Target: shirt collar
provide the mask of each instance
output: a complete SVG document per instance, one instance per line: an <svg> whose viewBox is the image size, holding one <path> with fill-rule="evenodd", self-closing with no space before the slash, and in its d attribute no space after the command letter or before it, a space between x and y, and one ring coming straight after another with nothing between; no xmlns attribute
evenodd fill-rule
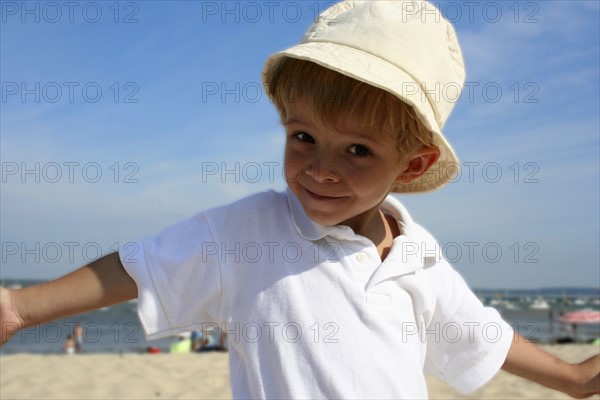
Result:
<svg viewBox="0 0 600 400"><path fill-rule="evenodd" d="M319 240L329 235L338 228L335 226L327 226L319 224L311 220L306 214L302 206L297 198L291 190L287 187L287 195L288 203L294 225L298 233L305 239L312 241Z"/></svg>
<svg viewBox="0 0 600 400"><path fill-rule="evenodd" d="M439 244L435 238L419 225L414 222L406 209L398 200L389 195L381 206L383 212L392 216L399 224L401 228L402 234L395 239L390 253L386 259L386 262L400 258L404 260L411 259L414 264L427 267L440 260L441 256L441 250Z"/></svg>
<svg viewBox="0 0 600 400"><path fill-rule="evenodd" d="M397 221L402 230L402 234L395 238L389 253L384 261L375 272L367 284L366 290L370 289L381 282L418 271L433 266L441 260L441 250L437 241L423 228L414 222L402 204L393 197L388 196L382 205L382 211L390 215Z"/></svg>
<svg viewBox="0 0 600 400"><path fill-rule="evenodd" d="M381 204L380 208L383 213L389 215L396 221L397 221L403 233L410 229L414 224L414 223L407 210L399 201L390 195L388 195Z"/></svg>
<svg viewBox="0 0 600 400"><path fill-rule="evenodd" d="M423 228L414 222L406 209L397 199L388 195L379 208L386 214L390 215L398 223L402 234L395 238L391 250L383 264L376 270L367 285L367 290L383 281L430 267L441 260L441 250L438 242ZM293 222L297 231L303 238L313 241L321 239L329 235L343 239L355 240L359 237L348 226L325 226L312 221L305 213L299 201L288 187L287 192L288 202Z"/></svg>
<svg viewBox="0 0 600 400"><path fill-rule="evenodd" d="M288 203L294 225L297 231L303 238L313 241L319 240L329 235L332 235L341 238L351 239L356 237L352 229L346 226L330 226L322 225L311 220L306 214L300 202L291 190L287 187L287 195ZM416 226L405 207L399 201L393 197L388 195L381 205L380 208L384 213L390 215L399 225L404 236L411 236L414 240L419 240L418 233L414 232Z"/></svg>

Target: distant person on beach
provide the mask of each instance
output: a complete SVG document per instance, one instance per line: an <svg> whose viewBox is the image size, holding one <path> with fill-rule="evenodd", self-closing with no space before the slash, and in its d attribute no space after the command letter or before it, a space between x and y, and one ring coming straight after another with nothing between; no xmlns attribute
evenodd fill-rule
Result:
<svg viewBox="0 0 600 400"><path fill-rule="evenodd" d="M200 344L196 351L200 352L213 351L227 351L227 337L226 333L219 329L213 329L214 327L209 328L201 332L201 337Z"/></svg>
<svg viewBox="0 0 600 400"><path fill-rule="evenodd" d="M67 354L75 354L75 341L73 335L68 335L64 346L64 352Z"/></svg>
<svg viewBox="0 0 600 400"><path fill-rule="evenodd" d="M74 327L74 331L73 333L75 348L76 353L81 353L83 350L83 343L84 339L83 330L82 326L80 324L76 324Z"/></svg>
<svg viewBox="0 0 600 400"><path fill-rule="evenodd" d="M262 76L268 94L278 110L285 129L284 169L287 191L259 193L232 204L205 211L158 234L103 257L55 281L15 291L0 289L1 342L7 340L24 327L138 298L138 315L150 340L216 325L228 336L231 388L235 398L324 398L328 399L361 398L427 399L425 373L436 375L463 393L472 392L490 380L501 369L581 399L600 392L600 356L572 365L543 351L514 332L495 310L484 306L440 253L438 241L412 219L407 209L389 193L421 193L440 188L458 175L458 161L442 130L457 97L443 95L450 89L461 91L465 78L462 54L453 28L434 5L421 1L348 1L333 5L310 27L301 44L269 57Z"/></svg>
<svg viewBox="0 0 600 400"><path fill-rule="evenodd" d="M202 346L204 340L204 336L202 331L200 330L195 330L191 332L192 352L196 352L200 350Z"/></svg>

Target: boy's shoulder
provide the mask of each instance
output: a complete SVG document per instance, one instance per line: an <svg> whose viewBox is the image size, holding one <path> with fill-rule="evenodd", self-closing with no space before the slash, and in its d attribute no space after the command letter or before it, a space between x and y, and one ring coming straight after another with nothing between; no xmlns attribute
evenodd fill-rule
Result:
<svg viewBox="0 0 600 400"><path fill-rule="evenodd" d="M180 249L187 248L192 252L209 242L214 242L218 243L245 240L253 240L265 236L266 231L275 236L290 232L289 225L290 221L288 201L286 192L278 192L271 190L244 197L229 204L207 209L167 227L161 230L158 235L147 238L155 245Z"/></svg>

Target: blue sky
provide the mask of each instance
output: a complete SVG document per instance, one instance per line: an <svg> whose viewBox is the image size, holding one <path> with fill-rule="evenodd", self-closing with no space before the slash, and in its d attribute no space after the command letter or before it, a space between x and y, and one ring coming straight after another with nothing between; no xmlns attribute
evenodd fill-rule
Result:
<svg viewBox="0 0 600 400"><path fill-rule="evenodd" d="M200 211L262 190L286 188L281 176L283 132L274 109L259 86L262 66L269 54L295 44L316 16L329 2L210 2L190 1L74 2L71 9L62 2L2 2L0 47L2 87L0 137L2 169L0 225L2 252L0 278L54 278L71 270L97 255L113 251L115 246L147 236ZM599 218L599 2L574 0L534 2L436 2L456 27L467 66L467 88L444 129L463 165L462 176L445 188L429 194L398 196L416 219L438 238L446 255L474 288L532 288L562 286L600 286Z"/></svg>

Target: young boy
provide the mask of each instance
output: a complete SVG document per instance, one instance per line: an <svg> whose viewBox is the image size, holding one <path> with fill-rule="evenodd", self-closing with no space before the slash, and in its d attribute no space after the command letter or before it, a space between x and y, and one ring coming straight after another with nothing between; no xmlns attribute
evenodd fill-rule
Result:
<svg viewBox="0 0 600 400"><path fill-rule="evenodd" d="M102 258L58 280L18 291L0 290L1 343L24 327L138 297L139 316L150 339L217 325L228 335L232 392L238 398L427 398L424 371L439 376L463 392L475 391L501 368L579 398L600 392L599 356L572 366L541 351L512 332L496 311L484 307L440 254L437 243L389 193L431 191L450 181L456 172L457 158L440 131L454 104L450 100L431 95L432 87L461 87L464 79L462 56L452 28L434 7L424 2L350 1L331 6L309 30L301 44L271 57L264 68L264 84L277 107L286 130L285 173L288 189L285 193L264 192L223 207L206 211L157 235Z"/></svg>

